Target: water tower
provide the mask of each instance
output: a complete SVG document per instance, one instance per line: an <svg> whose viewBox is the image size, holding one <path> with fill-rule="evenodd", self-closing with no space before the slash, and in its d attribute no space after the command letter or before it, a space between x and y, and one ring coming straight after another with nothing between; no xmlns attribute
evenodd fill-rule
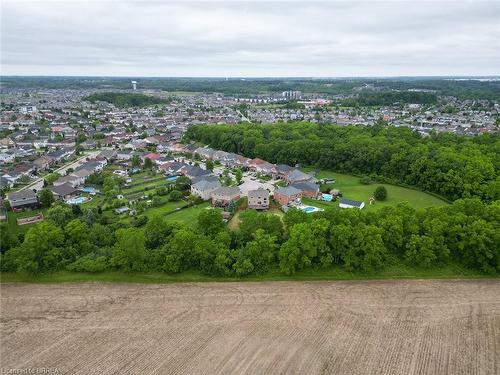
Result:
<svg viewBox="0 0 500 375"><path fill-rule="evenodd" d="M133 90L136 90L137 88L137 81L131 81L132 86Z"/></svg>

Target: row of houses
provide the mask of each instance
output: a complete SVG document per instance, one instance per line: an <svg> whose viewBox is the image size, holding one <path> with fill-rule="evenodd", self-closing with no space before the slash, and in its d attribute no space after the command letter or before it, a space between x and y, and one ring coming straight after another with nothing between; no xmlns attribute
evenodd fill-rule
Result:
<svg viewBox="0 0 500 375"><path fill-rule="evenodd" d="M242 193L238 187L228 187L222 186L218 180L204 177L197 182L191 185L191 193L199 197L204 200L211 200L214 207L220 207L224 208L237 201L241 198ZM248 191L248 208L260 210L268 209L270 201L269 191L261 188L259 189Z"/></svg>
<svg viewBox="0 0 500 375"><path fill-rule="evenodd" d="M212 149L208 147L197 148L194 152L204 159L217 160L227 167L238 167L250 170L273 178L283 180L288 185L274 190L273 199L282 206L288 206L292 204L299 203L303 197L317 199L321 197L320 186L312 175L301 171L297 168L284 164L279 164L275 165L259 158L252 159L246 158L240 155ZM265 209L269 207L269 191L262 189L248 192L249 208ZM217 182L202 181L192 186L192 192L204 199L213 198L213 193L211 189L215 189ZM338 207L345 208L364 208L364 202L345 199L341 199ZM267 194L263 194L264 190ZM229 198L229 194L225 199Z"/></svg>

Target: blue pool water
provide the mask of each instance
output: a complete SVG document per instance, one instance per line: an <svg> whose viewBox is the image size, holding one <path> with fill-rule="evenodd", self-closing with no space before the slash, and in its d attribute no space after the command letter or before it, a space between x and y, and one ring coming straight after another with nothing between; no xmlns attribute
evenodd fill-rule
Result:
<svg viewBox="0 0 500 375"><path fill-rule="evenodd" d="M69 199L67 202L70 204L78 205L84 203L88 200L86 197L74 197L76 198Z"/></svg>
<svg viewBox="0 0 500 375"><path fill-rule="evenodd" d="M316 211L316 208L314 207L309 206L307 207L302 208L303 211L307 213L310 213Z"/></svg>
<svg viewBox="0 0 500 375"><path fill-rule="evenodd" d="M333 199L333 195L331 194L324 194L323 192L322 197L322 199L325 201L331 202Z"/></svg>
<svg viewBox="0 0 500 375"><path fill-rule="evenodd" d="M175 181L177 180L179 176L170 176L172 177L167 177L166 180L169 181Z"/></svg>

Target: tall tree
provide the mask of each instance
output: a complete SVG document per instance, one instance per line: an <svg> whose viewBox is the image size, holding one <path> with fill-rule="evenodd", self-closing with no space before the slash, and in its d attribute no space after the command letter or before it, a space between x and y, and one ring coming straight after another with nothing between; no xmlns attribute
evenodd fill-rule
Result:
<svg viewBox="0 0 500 375"><path fill-rule="evenodd" d="M127 229L119 229L116 233L117 241L113 251L111 261L114 266L126 272L137 271L143 271L147 254L145 247L145 238L144 233L141 229L135 228L129 228Z"/></svg>

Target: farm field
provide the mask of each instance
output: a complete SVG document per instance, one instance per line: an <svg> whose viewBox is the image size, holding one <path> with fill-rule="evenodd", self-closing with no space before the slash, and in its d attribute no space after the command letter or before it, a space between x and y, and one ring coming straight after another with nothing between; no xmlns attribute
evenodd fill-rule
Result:
<svg viewBox="0 0 500 375"><path fill-rule="evenodd" d="M496 374L500 365L498 342L500 335L500 280L427 280L393 281L280 282L151 284L64 283L60 284L1 284L1 369L34 368L51 368L62 374L138 373L145 374L256 374Z"/></svg>
<svg viewBox="0 0 500 375"><path fill-rule="evenodd" d="M333 178L337 182L320 186L322 190L327 187L339 190L343 192L343 198L356 200L365 202L365 209L373 210L381 208L385 206L393 206L401 202L407 201L412 206L417 209L430 207L447 205L448 203L441 199L430 194L420 191L388 184L379 183L375 182L369 185L364 185L359 182L359 177L327 171L319 171L316 175L317 179L328 178ZM386 201L377 201L370 207L368 198L372 197L377 186L385 186L388 194ZM304 203L323 208L334 207L338 207L338 202L320 202L305 198Z"/></svg>

